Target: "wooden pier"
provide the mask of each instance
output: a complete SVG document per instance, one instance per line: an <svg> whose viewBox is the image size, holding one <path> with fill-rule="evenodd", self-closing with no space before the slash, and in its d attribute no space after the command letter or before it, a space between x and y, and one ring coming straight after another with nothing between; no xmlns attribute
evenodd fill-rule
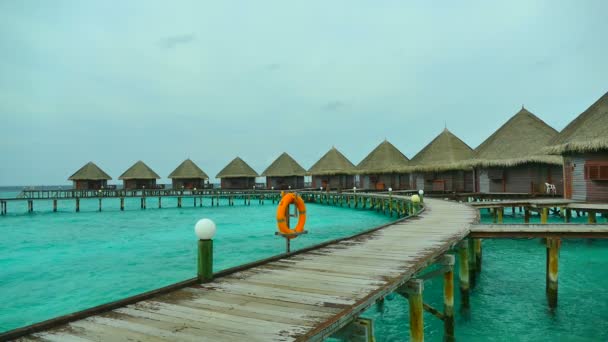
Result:
<svg viewBox="0 0 608 342"><path fill-rule="evenodd" d="M453 293L453 273L454 257L446 253L468 235L470 226L479 219L476 210L464 204L439 200L425 199L425 209L406 218L354 237L292 253L241 268L216 273L213 282L199 284L196 278L176 285L122 301L19 329L0 335L0 340L19 338L19 340L72 341L108 340L117 341L139 340L144 341L237 341L317 341L337 333L353 330L353 323L359 330L366 324L358 315L394 291L407 297L410 302L411 337L413 341L423 341L423 310L433 312L445 322L447 340L452 340L454 332ZM423 304L423 281L434 275L415 277L422 269L436 262L444 266L435 275L444 277L444 312ZM376 195L374 205L378 208L391 206L398 200L405 202L410 198L387 195ZM342 195L342 205L371 206L371 200L349 199ZM340 199L318 193L304 195L315 201L336 201ZM389 209L396 213L401 209Z"/></svg>

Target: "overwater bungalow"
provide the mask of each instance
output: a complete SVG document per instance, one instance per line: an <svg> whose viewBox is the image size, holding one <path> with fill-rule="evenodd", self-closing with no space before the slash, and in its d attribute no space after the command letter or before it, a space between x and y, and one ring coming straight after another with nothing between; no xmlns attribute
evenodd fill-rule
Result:
<svg viewBox="0 0 608 342"><path fill-rule="evenodd" d="M523 108L511 118L475 149L475 156L471 163L475 169L475 188L476 192L491 193L501 192L516 193L544 193L548 190L546 184L555 185L556 193L562 193L563 171L561 158L546 154L543 150L551 140L557 136L558 132L535 115Z"/></svg>
<svg viewBox="0 0 608 342"><path fill-rule="evenodd" d="M124 189L151 189L156 188L156 180L161 177L156 173L142 161L138 161L132 166L123 173L119 178L119 180L123 180L123 185Z"/></svg>
<svg viewBox="0 0 608 342"><path fill-rule="evenodd" d="M267 189L273 189L283 190L291 188L292 189L300 189L304 188L304 177L306 174L306 170L287 153L283 153L261 174L266 177L266 185Z"/></svg>
<svg viewBox="0 0 608 342"><path fill-rule="evenodd" d="M418 190L441 192L469 192L473 190L473 173L472 168L465 162L473 157L473 149L452 133L447 128L427 145L415 156L410 160L410 164L412 172L411 182Z"/></svg>
<svg viewBox="0 0 608 342"><path fill-rule="evenodd" d="M94 163L92 162L88 162L71 176L67 180L73 181L73 185L74 189L81 190L96 190L104 188L107 188L107 181L112 179L111 177Z"/></svg>
<svg viewBox="0 0 608 342"><path fill-rule="evenodd" d="M333 147L309 169L309 173L312 177L312 186L315 188L323 187L323 189L336 189L340 190L345 189L352 189L355 184L355 179L356 169L353 163L348 160L343 154L334 147Z"/></svg>
<svg viewBox="0 0 608 342"><path fill-rule="evenodd" d="M231 161L228 165L217 174L216 178L219 178L221 182L221 189L227 189L241 190L252 189L255 185L255 178L259 176L256 171L240 158L238 157Z"/></svg>
<svg viewBox="0 0 608 342"><path fill-rule="evenodd" d="M564 178L564 198L589 202L608 202L608 92L598 100L563 129L551 142L547 152L563 156Z"/></svg>
<svg viewBox="0 0 608 342"><path fill-rule="evenodd" d="M172 185L173 189L202 189L205 185L205 181L209 179L208 175L201 169L190 159L186 159L167 177L172 180Z"/></svg>
<svg viewBox="0 0 608 342"><path fill-rule="evenodd" d="M410 189L410 175L408 171L409 163L409 159L391 143L385 140L357 165L357 170L360 176L360 184L361 188L365 189L384 190L389 188L396 189Z"/></svg>

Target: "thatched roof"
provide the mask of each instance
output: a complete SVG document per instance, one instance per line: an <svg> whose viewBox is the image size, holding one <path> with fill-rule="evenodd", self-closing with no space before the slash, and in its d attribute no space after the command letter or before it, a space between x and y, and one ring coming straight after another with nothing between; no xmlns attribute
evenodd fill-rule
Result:
<svg viewBox="0 0 608 342"><path fill-rule="evenodd" d="M157 174L142 161L138 161L132 166L123 173L119 178L119 180L142 179L160 179L160 176Z"/></svg>
<svg viewBox="0 0 608 342"><path fill-rule="evenodd" d="M551 141L550 146L546 151L553 154L561 154L577 152L590 152L602 150L608 150L608 91L592 105L569 124Z"/></svg>
<svg viewBox="0 0 608 342"><path fill-rule="evenodd" d="M253 177L258 177L257 172L253 169L239 157L234 158L228 165L217 174L216 178L230 178Z"/></svg>
<svg viewBox="0 0 608 342"><path fill-rule="evenodd" d="M262 176L273 177L301 176L306 176L306 170L299 164L287 153L282 153L262 174Z"/></svg>
<svg viewBox="0 0 608 342"><path fill-rule="evenodd" d="M551 140L559 133L553 128L532 113L522 107L522 109L512 117L481 144L475 149L475 156L470 165L476 166L489 167L495 166L498 167L507 167L529 163L542 163L562 165L562 158L545 154L543 150Z"/></svg>
<svg viewBox="0 0 608 342"><path fill-rule="evenodd" d="M386 140L380 144L366 157L356 166L360 174L394 173L399 172L405 172L409 164L409 159L393 145Z"/></svg>
<svg viewBox="0 0 608 342"><path fill-rule="evenodd" d="M436 172L441 171L454 170L471 169L465 162L473 157L473 150L465 143L453 134L447 128L427 145L415 156L411 159L410 164L412 170L422 172L431 171Z"/></svg>
<svg viewBox="0 0 608 342"><path fill-rule="evenodd" d="M309 173L312 175L328 175L347 174L351 175L356 173L356 169L354 165L339 151L333 146L330 150L309 169Z"/></svg>
<svg viewBox="0 0 608 342"><path fill-rule="evenodd" d="M204 180L209 179L208 175L202 170L190 159L187 159L181 163L167 178L174 179L202 179Z"/></svg>
<svg viewBox="0 0 608 342"><path fill-rule="evenodd" d="M111 180L112 178L105 172L101 169L93 162L88 162L71 176L67 179L72 181L79 180Z"/></svg>

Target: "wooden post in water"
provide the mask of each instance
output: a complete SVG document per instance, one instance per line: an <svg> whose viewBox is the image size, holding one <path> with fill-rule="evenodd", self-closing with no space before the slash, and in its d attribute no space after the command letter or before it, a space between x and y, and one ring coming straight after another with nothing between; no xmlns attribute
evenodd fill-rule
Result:
<svg viewBox="0 0 608 342"><path fill-rule="evenodd" d="M160 195L158 198L158 207L159 209L162 208L162 198Z"/></svg>
<svg viewBox="0 0 608 342"><path fill-rule="evenodd" d="M102 200L103 199L99 198L99 206L98 211L101 212L102 210Z"/></svg>
<svg viewBox="0 0 608 342"><path fill-rule="evenodd" d="M530 221L530 211L529 207L525 207L524 216L524 221L525 223L529 223Z"/></svg>
<svg viewBox="0 0 608 342"><path fill-rule="evenodd" d="M549 307L553 309L557 307L558 293L558 271L559 251L561 244L561 239L557 238L547 238L547 281L546 288Z"/></svg>
<svg viewBox="0 0 608 342"><path fill-rule="evenodd" d="M147 203L146 197L142 197L142 208L145 209L146 209L147 205L146 201Z"/></svg>
<svg viewBox="0 0 608 342"><path fill-rule="evenodd" d="M592 211L588 211L588 223L591 224L595 224L597 223L596 216L596 212Z"/></svg>
<svg viewBox="0 0 608 342"><path fill-rule="evenodd" d="M203 201L203 197L201 197L203 196L199 197L199 207L202 207Z"/></svg>
<svg viewBox="0 0 608 342"><path fill-rule="evenodd" d="M182 207L182 198L181 196L177 198L177 207L180 208Z"/></svg>
<svg viewBox="0 0 608 342"><path fill-rule="evenodd" d="M474 251L475 257L476 263L475 261L476 267L476 271L478 274L481 273L482 269L482 240L480 239L473 239L474 243Z"/></svg>
<svg viewBox="0 0 608 342"><path fill-rule="evenodd" d="M124 197L121 197L120 200L120 210L123 211L124 211L125 206L124 205L125 201Z"/></svg>
<svg viewBox="0 0 608 342"><path fill-rule="evenodd" d="M572 217L572 213L571 209L567 208L565 210L565 222L568 223L570 222Z"/></svg>
<svg viewBox="0 0 608 342"><path fill-rule="evenodd" d="M53 212L57 212L57 199L54 199L53 202Z"/></svg>
<svg viewBox="0 0 608 342"><path fill-rule="evenodd" d="M468 248L469 254L468 252L469 262L469 280L470 288L475 288L476 284L476 274L477 270L476 261L477 261L475 251L475 239L468 239Z"/></svg>
<svg viewBox="0 0 608 342"><path fill-rule="evenodd" d="M504 209L505 208L498 208L496 209L497 213L497 222L498 224L502 224L503 223Z"/></svg>
<svg viewBox="0 0 608 342"><path fill-rule="evenodd" d="M409 307L410 333L410 341L415 342L424 342L424 331L423 308L423 291L424 285L423 280L418 279L414 279L409 281L406 285L408 297Z"/></svg>
<svg viewBox="0 0 608 342"><path fill-rule="evenodd" d="M541 224L546 224L548 220L549 207L545 207L541 209Z"/></svg>
<svg viewBox="0 0 608 342"><path fill-rule="evenodd" d="M459 278L461 298L461 309L469 309L469 278L470 280L469 270L468 244L466 240L462 240L459 244L459 268L460 266L459 274Z"/></svg>
<svg viewBox="0 0 608 342"><path fill-rule="evenodd" d="M444 273L443 291L444 307L444 340L449 342L454 341L454 276L453 272L455 261L454 255L447 254L443 265L449 266L449 270Z"/></svg>
<svg viewBox="0 0 608 342"><path fill-rule="evenodd" d="M75 207L76 205L75 211L78 212L80 211L80 199L77 197L75 200Z"/></svg>

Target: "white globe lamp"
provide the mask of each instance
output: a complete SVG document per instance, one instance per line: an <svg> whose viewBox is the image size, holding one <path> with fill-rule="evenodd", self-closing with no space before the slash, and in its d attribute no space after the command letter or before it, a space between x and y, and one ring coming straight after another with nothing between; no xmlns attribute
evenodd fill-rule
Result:
<svg viewBox="0 0 608 342"><path fill-rule="evenodd" d="M201 240L211 240L214 236L216 232L216 225L212 220L206 218L199 220L195 225L195 233L197 237Z"/></svg>

